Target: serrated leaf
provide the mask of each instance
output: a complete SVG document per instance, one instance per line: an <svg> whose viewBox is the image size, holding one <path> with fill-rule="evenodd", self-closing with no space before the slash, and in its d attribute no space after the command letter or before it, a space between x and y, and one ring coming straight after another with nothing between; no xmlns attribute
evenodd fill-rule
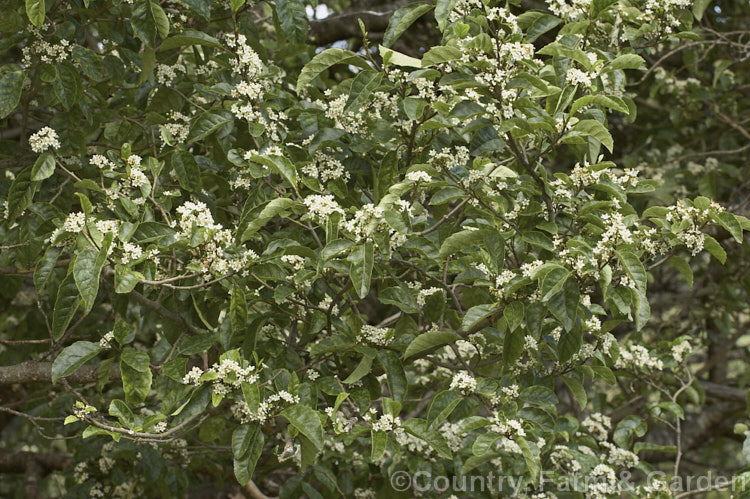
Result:
<svg viewBox="0 0 750 499"><path fill-rule="evenodd" d="M704 249L708 251L721 263L726 264L727 254L723 247L712 236L706 235L704 237Z"/></svg>
<svg viewBox="0 0 750 499"><path fill-rule="evenodd" d="M69 375L73 373L89 360L98 354L102 349L98 343L94 343L87 341L78 341L64 349L56 358L52 365L51 372L52 384L54 385L58 379Z"/></svg>
<svg viewBox="0 0 750 499"><path fill-rule="evenodd" d="M39 294L45 286L49 277L57 262L57 260L62 250L62 248L54 246L50 246L46 251L44 255L37 264L34 273L33 278L34 286Z"/></svg>
<svg viewBox="0 0 750 499"><path fill-rule="evenodd" d="M382 431L371 431L371 462L378 461L383 455L385 451L387 445L388 437L386 432Z"/></svg>

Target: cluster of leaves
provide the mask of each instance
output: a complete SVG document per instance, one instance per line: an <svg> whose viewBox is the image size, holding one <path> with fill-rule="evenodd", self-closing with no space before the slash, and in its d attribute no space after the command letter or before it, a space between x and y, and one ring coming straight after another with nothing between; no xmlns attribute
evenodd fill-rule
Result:
<svg viewBox="0 0 750 499"><path fill-rule="evenodd" d="M229 478L289 497L373 497L399 471L454 477L498 472L517 478L514 492L535 498L587 475L599 478L594 487L569 493L596 497L669 496L667 484L628 482L669 464L676 475L687 446L686 414L707 402L701 377L711 370L713 338L672 308L673 295L730 277L714 307L715 330L737 342L749 287L740 256L731 275L710 268L741 247L750 220L741 215L741 141L719 130L728 125L747 140L739 97L746 75L731 69L742 44L719 16L720 31L700 26L710 2L631 0L549 1L548 10L529 10L519 2L461 0L412 3L395 11L378 47L373 45L362 22L362 40L318 51L304 43L309 25L304 3L185 0L54 4L8 1L0 27L0 117L10 138L0 140L4 210L0 231L4 310L0 316L0 370L25 363L48 373L45 384L24 386L17 407L28 413L3 430L22 427L62 441L54 447L72 457L59 485L69 496L147 494L153 485L164 498ZM419 58L393 49L412 25L425 16L433 16L440 36ZM696 49L712 42L728 51L707 74ZM665 58L680 51L693 55L686 76L663 68ZM661 290L659 277L677 275L682 283ZM23 445L28 433L6 439L9 447ZM700 369L690 362L690 349L706 363ZM712 107L710 120L703 120L701 101ZM682 168L691 155L709 160ZM616 410L623 400L632 400L633 410Z"/></svg>

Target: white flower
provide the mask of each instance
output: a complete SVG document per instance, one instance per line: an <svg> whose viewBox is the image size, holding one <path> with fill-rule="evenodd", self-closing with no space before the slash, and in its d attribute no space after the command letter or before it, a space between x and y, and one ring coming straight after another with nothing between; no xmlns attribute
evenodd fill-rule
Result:
<svg viewBox="0 0 750 499"><path fill-rule="evenodd" d="M112 343L114 339L114 336L113 331L109 331L101 338L99 344L101 348L106 349L110 348Z"/></svg>
<svg viewBox="0 0 750 499"><path fill-rule="evenodd" d="M361 329L358 337L376 345L383 346L387 346L391 341L389 329L376 327L371 325L364 324Z"/></svg>
<svg viewBox="0 0 750 499"><path fill-rule="evenodd" d="M459 390L462 394L467 395L474 392L477 387L477 383L474 377L464 372L460 372L453 376L450 386L451 390L455 389Z"/></svg>
<svg viewBox="0 0 750 499"><path fill-rule="evenodd" d="M320 223L324 223L333 213L337 212L343 215L343 211L332 195L311 195L304 198L303 202L314 219Z"/></svg>
<svg viewBox="0 0 750 499"><path fill-rule="evenodd" d="M569 83L574 85L581 84L586 87L590 87L592 83L592 80L595 75L590 74L582 71L576 68L571 68L567 73L567 80Z"/></svg>
<svg viewBox="0 0 750 499"><path fill-rule="evenodd" d="M85 225L85 214L82 212L75 212L68 215L63 225L63 230L73 233L78 233L82 231Z"/></svg>
<svg viewBox="0 0 750 499"><path fill-rule="evenodd" d="M406 174L406 179L415 182L429 182L433 179L429 174L424 171L420 170L416 170Z"/></svg>
<svg viewBox="0 0 750 499"><path fill-rule="evenodd" d="M200 378L203 374L203 372L200 368L196 366L191 369L183 378L183 384L193 384L198 385Z"/></svg>
<svg viewBox="0 0 750 499"><path fill-rule="evenodd" d="M34 134L29 139L29 143L33 151L37 153L43 152L51 148L52 149L56 150L60 148L60 143L58 139L58 136L55 130L49 127L44 127Z"/></svg>

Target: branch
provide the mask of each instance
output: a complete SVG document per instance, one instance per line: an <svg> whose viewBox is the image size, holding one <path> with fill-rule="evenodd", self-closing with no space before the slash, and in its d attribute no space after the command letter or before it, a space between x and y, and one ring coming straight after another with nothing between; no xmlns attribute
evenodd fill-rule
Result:
<svg viewBox="0 0 750 499"><path fill-rule="evenodd" d="M34 462L41 466L47 472L64 470L69 465L69 457L63 455L38 453L21 451L17 452L11 452L4 450L0 450L0 473L26 473L29 462Z"/></svg>
<svg viewBox="0 0 750 499"><path fill-rule="evenodd" d="M10 366L0 366L0 386L24 383L36 383L41 382L50 383L52 362L27 361L22 363ZM84 366L65 378L70 382L76 384L84 384L98 381L98 365ZM110 379L120 379L119 367L112 365L110 373Z"/></svg>

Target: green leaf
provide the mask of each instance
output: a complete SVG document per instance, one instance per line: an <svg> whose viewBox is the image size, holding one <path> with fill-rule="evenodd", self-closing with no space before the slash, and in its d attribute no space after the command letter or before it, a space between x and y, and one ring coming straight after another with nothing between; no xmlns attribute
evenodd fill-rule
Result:
<svg viewBox="0 0 750 499"><path fill-rule="evenodd" d="M673 256L668 261L669 264L679 272L691 288L693 287L693 272L687 260L681 257Z"/></svg>
<svg viewBox="0 0 750 499"><path fill-rule="evenodd" d="M630 69L640 69L644 67L645 61L641 56L634 54L625 54L617 57L605 65L599 73L603 74L617 70Z"/></svg>
<svg viewBox="0 0 750 499"><path fill-rule="evenodd" d="M628 106L621 98L615 96L595 95L585 95L574 102L570 110L570 115L574 115L578 110L587 105L592 104L621 112L627 115L630 113Z"/></svg>
<svg viewBox="0 0 750 499"><path fill-rule="evenodd" d="M727 230L737 243L742 244L743 240L742 235L742 227L736 216L734 214L727 212L722 212L720 213L712 213L711 218L725 229Z"/></svg>
<svg viewBox="0 0 750 499"><path fill-rule="evenodd" d="M383 431L371 431L371 462L374 462L380 459L383 455L385 451L387 445L388 439L387 433Z"/></svg>
<svg viewBox="0 0 750 499"><path fill-rule="evenodd" d="M420 2L415 2L399 8L392 14L387 28L383 36L382 44L386 47L391 47L396 40L418 19L427 12L432 9L432 5Z"/></svg>
<svg viewBox="0 0 750 499"><path fill-rule="evenodd" d="M515 331L521 324L523 320L524 314L524 307L523 302L519 301L515 301L506 305L503 311L503 315L509 327L510 331Z"/></svg>
<svg viewBox="0 0 750 499"><path fill-rule="evenodd" d="M282 213L289 210L295 203L292 199L286 198L275 198L263 207L259 214L255 215L251 212L253 219L249 222L244 230L240 239L240 243L249 239L261 228L267 223Z"/></svg>
<svg viewBox="0 0 750 499"><path fill-rule="evenodd" d="M646 293L647 281L647 276L645 268L639 258L631 251L624 250L622 251L616 252L618 258L624 269L636 285L637 289L642 293Z"/></svg>
<svg viewBox="0 0 750 499"><path fill-rule="evenodd" d="M252 155L249 160L268 167L280 174L283 177L297 190L297 172L295 167L288 158L277 155Z"/></svg>
<svg viewBox="0 0 750 499"><path fill-rule="evenodd" d="M529 43L536 41L538 37L549 31L559 25L563 21L559 18L549 14L541 14L533 21L526 31L526 38Z"/></svg>
<svg viewBox="0 0 750 499"><path fill-rule="evenodd" d="M373 363L374 356L370 355L364 355L355 369L352 372L342 383L346 384L350 384L355 383L371 372L372 363Z"/></svg>
<svg viewBox="0 0 750 499"><path fill-rule="evenodd" d="M202 182L200 169L192 153L182 150L175 150L171 156L171 163L174 169L181 187L190 192L200 192L202 189Z"/></svg>
<svg viewBox="0 0 750 499"><path fill-rule="evenodd" d="M69 273L59 286L54 308L52 324L51 326L54 340L58 341L66 331L70 322L78 309L81 299L72 273Z"/></svg>
<svg viewBox="0 0 750 499"><path fill-rule="evenodd" d="M463 399L455 390L448 390L438 393L433 399L428 410L427 420L430 428L438 428L450 415L453 411Z"/></svg>
<svg viewBox="0 0 750 499"><path fill-rule="evenodd" d="M513 438L520 448L530 474L532 483L536 482L539 471L539 465L529 446L529 445L525 438L517 436L518 437Z"/></svg>
<svg viewBox="0 0 750 499"><path fill-rule="evenodd" d="M444 31L450 13L454 10L457 0L436 0L436 4L434 16L437 21L440 31Z"/></svg>
<svg viewBox="0 0 750 499"><path fill-rule="evenodd" d="M379 350L377 354L378 361L382 366L387 376L388 386L391 394L391 398L398 402L404 400L408 389L407 379L401 362L396 354L389 350Z"/></svg>
<svg viewBox="0 0 750 499"><path fill-rule="evenodd" d="M230 0L230 7L233 14L233 15L237 13L241 7L242 8L245 4L247 0Z"/></svg>
<svg viewBox="0 0 750 499"><path fill-rule="evenodd" d="M233 118L231 115L206 112L199 117L191 127L186 143L190 144L204 139L229 123L233 123Z"/></svg>
<svg viewBox="0 0 750 499"><path fill-rule="evenodd" d="M57 64L57 77L53 83L53 86L55 94L64 108L67 110L71 109L81 98L83 94L83 89L79 72L71 63L65 61Z"/></svg>
<svg viewBox="0 0 750 499"><path fill-rule="evenodd" d="M134 271L122 265L115 265L115 293L122 294L130 293L140 281L146 279L140 272Z"/></svg>
<svg viewBox="0 0 750 499"><path fill-rule="evenodd" d="M7 65L0 68L0 119L7 117L16 107L19 103L22 92L24 77L25 73L16 66L11 65Z"/></svg>
<svg viewBox="0 0 750 499"><path fill-rule="evenodd" d="M719 243L712 236L706 235L704 237L704 249L710 252L720 263L725 264L727 257L727 253Z"/></svg>
<svg viewBox="0 0 750 499"><path fill-rule="evenodd" d="M98 293L100 272L101 268L97 268L96 264L98 253L89 249L78 254L75 259L73 266L73 275L79 292L83 301L84 313L88 314L92 309Z"/></svg>
<svg viewBox="0 0 750 499"><path fill-rule="evenodd" d="M235 335L241 335L245 329L247 321L247 303L243 289L239 286L235 285L232 290L232 295L230 305L230 316L232 332Z"/></svg>
<svg viewBox="0 0 750 499"><path fill-rule="evenodd" d="M53 154L49 152L43 152L36 161L31 171L31 181L40 181L49 178L55 172L55 162Z"/></svg>
<svg viewBox="0 0 750 499"><path fill-rule="evenodd" d="M89 360L98 354L102 349L98 343L94 343L87 341L78 341L62 350L53 363L51 371L52 384L54 385L58 379L69 375L73 373Z"/></svg>
<svg viewBox="0 0 750 499"><path fill-rule="evenodd" d="M579 302L579 289L578 284L575 278L571 276L566 279L561 291L550 298L548 302L549 311L561 322L566 331L571 331L575 325L577 314L577 309Z"/></svg>
<svg viewBox="0 0 750 499"><path fill-rule="evenodd" d="M316 411L307 406L300 404L295 404L281 412L281 416L288 420L291 425L311 441L317 450L322 450L324 443L324 436L321 421Z"/></svg>
<svg viewBox="0 0 750 499"><path fill-rule="evenodd" d="M239 458L235 456L233 463L233 467L236 478L241 486L248 483L251 479L260 456L262 452L265 441L264 435L261 429L258 425L245 425L235 430L235 434L240 430L244 428L249 428L244 439L247 443L245 446L246 450L243 456ZM234 433L233 435L233 450L234 448Z"/></svg>
<svg viewBox="0 0 750 499"><path fill-rule="evenodd" d="M421 68L422 66L422 60L406 55L383 46L384 45L379 45L379 53L383 59L384 67L390 64L402 67Z"/></svg>
<svg viewBox="0 0 750 499"><path fill-rule="evenodd" d="M170 50L176 48L188 46L199 45L220 48L224 46L215 38L205 33L194 30L187 30L167 38L159 47L159 51Z"/></svg>
<svg viewBox="0 0 750 499"><path fill-rule="evenodd" d="M282 30L288 39L295 43L303 43L306 39L309 28L308 20L305 9L305 4L300 0L276 0L275 3L276 10Z"/></svg>
<svg viewBox="0 0 750 499"><path fill-rule="evenodd" d="M711 4L712 0L694 0L692 7L692 12L695 18L700 21L702 18L707 7Z"/></svg>
<svg viewBox="0 0 750 499"><path fill-rule="evenodd" d="M569 376L563 376L563 380L568 387L578 403L582 411L586 409L587 401L587 395L585 389L580 381L576 379Z"/></svg>
<svg viewBox="0 0 750 499"><path fill-rule="evenodd" d="M131 26L136 37L142 40L147 47L154 48L157 36L163 39L167 38L169 31L169 21L163 9L156 3L149 0L143 0L138 3L132 13L131 20Z"/></svg>
<svg viewBox="0 0 750 499"><path fill-rule="evenodd" d="M364 104L368 101L373 91L381 84L383 73L367 70L360 72L355 78L352 83L347 102L344 108L345 112L360 110Z"/></svg>
<svg viewBox="0 0 750 499"><path fill-rule="evenodd" d="M525 342L525 335L523 329L506 332L503 345L503 364L508 367L513 366L523 353Z"/></svg>
<svg viewBox="0 0 750 499"><path fill-rule="evenodd" d="M8 214L7 219L12 222L18 216L25 211L32 201L36 188L36 184L31 181L31 175L32 167L27 167L17 174L9 190L7 201Z"/></svg>
<svg viewBox="0 0 750 499"><path fill-rule="evenodd" d="M585 52L579 49L573 49L565 46L558 42L554 42L549 44L537 51L537 54L564 57L574 60L583 66L588 71L591 66L591 62L588 58Z"/></svg>
<svg viewBox="0 0 750 499"><path fill-rule="evenodd" d="M50 246L46 251L44 255L38 263L34 271L33 280L37 293L41 292L44 288L62 250L62 248L54 246Z"/></svg>
<svg viewBox="0 0 750 499"><path fill-rule="evenodd" d="M100 56L93 51L80 45L75 44L72 49L72 56L79 65L83 73L90 79L98 82L103 80L105 76L105 71Z"/></svg>
<svg viewBox="0 0 750 499"><path fill-rule="evenodd" d="M482 321L493 314L497 311L497 306L494 304L482 304L471 307L465 314L462 321L462 330L469 331Z"/></svg>
<svg viewBox="0 0 750 499"><path fill-rule="evenodd" d="M301 94L303 89L324 71L337 64L355 65L369 70L369 66L366 61L352 51L336 48L329 48L318 54L308 63L304 66L298 78L296 89L297 94Z"/></svg>
<svg viewBox="0 0 750 499"><path fill-rule="evenodd" d="M115 399L110 402L109 411L110 416L117 417L121 424L127 427L133 427L135 418L133 413L126 403L119 399Z"/></svg>
<svg viewBox="0 0 750 499"><path fill-rule="evenodd" d="M30 22L36 27L40 28L44 22L45 16L45 0L26 0L26 13Z"/></svg>
<svg viewBox="0 0 750 499"><path fill-rule="evenodd" d="M418 335L409 345L406 349L403 355L404 360L408 358L423 352L455 342L461 339L461 336L452 331L428 331Z"/></svg>
<svg viewBox="0 0 750 499"><path fill-rule="evenodd" d="M180 0L184 3L194 11L205 19L210 21L210 9L209 4L207 0ZM234 13L234 1L230 2L232 8Z"/></svg>
<svg viewBox="0 0 750 499"><path fill-rule="evenodd" d="M451 255L462 250L475 251L480 242L484 241L491 235L497 232L489 229L480 229L478 230L465 230L452 234L444 240L440 248L438 258L442 260Z"/></svg>
<svg viewBox="0 0 750 499"><path fill-rule="evenodd" d="M461 59L462 55L461 49L451 46L434 46L423 56L421 63L421 67L429 67L447 62Z"/></svg>
<svg viewBox="0 0 750 499"><path fill-rule="evenodd" d="M598 121L590 119L588 120L580 120L573 128L573 130L581 134L593 137L603 144L611 153L614 145L612 137L607 128Z"/></svg>
<svg viewBox="0 0 750 499"><path fill-rule="evenodd" d="M152 380L152 375L149 364L149 356L146 352L138 351L130 347L126 347L121 353L120 367L126 402L129 404L139 404L143 402L150 391Z"/></svg>
<svg viewBox="0 0 750 499"><path fill-rule="evenodd" d="M431 429L428 424L424 419L416 418L407 419L403 424L403 428L409 433L423 440L427 443L442 457L446 459L452 459L452 453L441 433L435 429Z"/></svg>
<svg viewBox="0 0 750 499"><path fill-rule="evenodd" d="M372 241L368 241L363 244L356 247L351 253L349 260L351 262L350 269L350 277L355 291L361 300L369 294L371 282L371 278L374 262L374 247Z"/></svg>

